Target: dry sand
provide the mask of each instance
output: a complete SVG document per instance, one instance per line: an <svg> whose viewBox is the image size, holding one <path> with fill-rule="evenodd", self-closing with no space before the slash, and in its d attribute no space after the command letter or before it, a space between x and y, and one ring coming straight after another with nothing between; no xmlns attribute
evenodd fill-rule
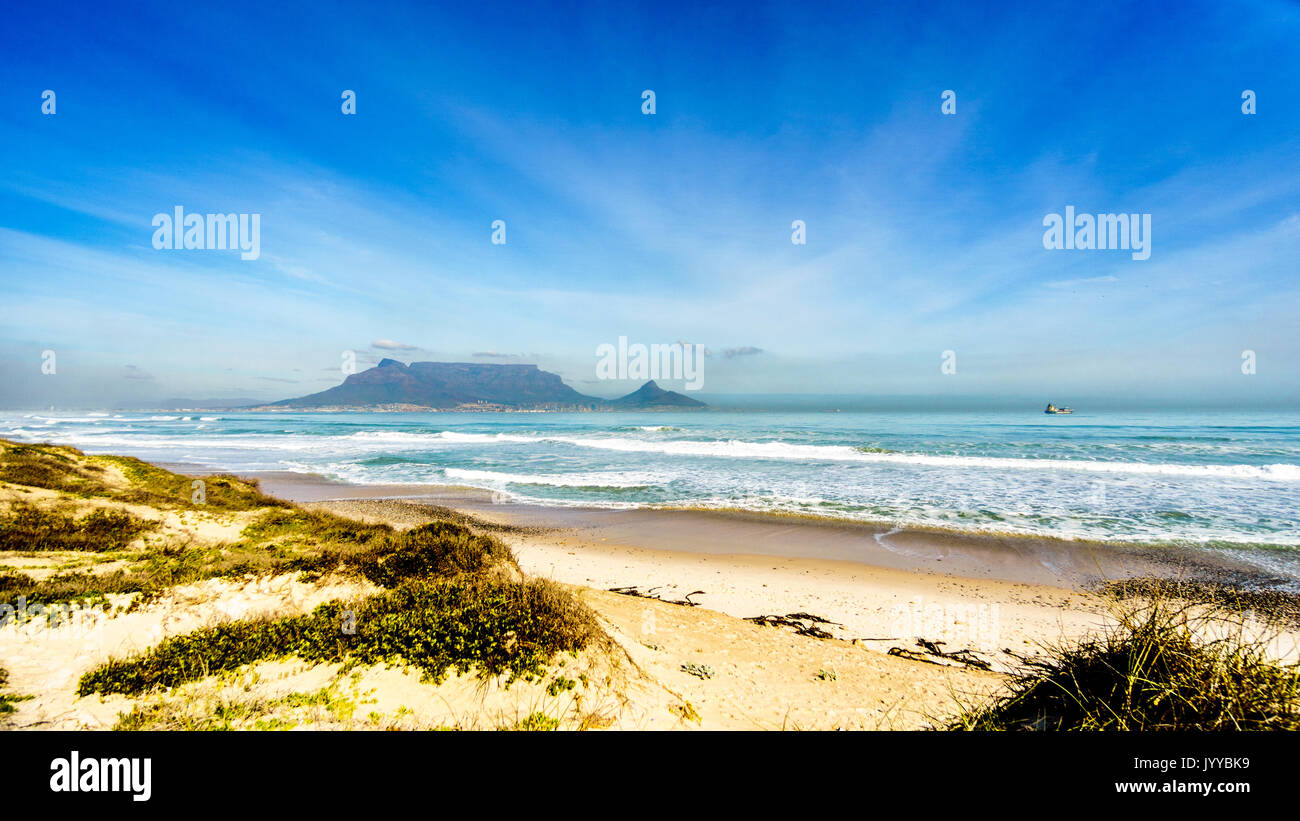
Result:
<svg viewBox="0 0 1300 821"><path fill-rule="evenodd" d="M648 548L612 540L598 529L522 527L512 515L471 510L471 515L506 527L495 534L510 545L525 573L599 591L631 587L664 600L689 600L703 608L740 619L764 615L813 614L835 624L823 625L833 636L883 653L896 646L912 648L917 638L946 642L950 651L970 647L1004 670L1012 660L1004 651L1033 652L1040 644L1078 636L1103 626L1108 606L1093 594L1063 586L956 576L934 570L903 570L850 561ZM346 515L407 526L429 519L416 502L390 500L345 500L308 503ZM782 532L807 525L775 523ZM724 517L718 520L723 530L730 532L731 523ZM647 599L632 598L636 606L646 606Z"/></svg>

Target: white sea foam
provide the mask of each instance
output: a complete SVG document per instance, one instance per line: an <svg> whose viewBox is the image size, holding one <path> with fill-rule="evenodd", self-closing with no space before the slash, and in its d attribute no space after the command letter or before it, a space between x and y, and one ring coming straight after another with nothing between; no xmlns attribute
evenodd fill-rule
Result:
<svg viewBox="0 0 1300 821"><path fill-rule="evenodd" d="M1058 459L939 455L931 454L866 452L852 446L836 445L807 445L782 442L752 442L740 440L699 441L695 440L654 441L621 437L524 436L501 434L473 434L444 431L434 436L444 441L481 444L554 442L580 447L614 451L742 459L861 462L874 464L1010 470L1074 471L1096 473L1261 479L1280 481L1300 481L1300 465L1291 464L1255 465L1203 465ZM427 434L400 434L411 437L423 437Z"/></svg>
<svg viewBox="0 0 1300 821"><path fill-rule="evenodd" d="M114 436L108 430L73 432L60 436L60 441L77 446L165 449L174 447L297 452L336 452L363 454L396 446L397 450L448 445L529 445L552 444L608 451L708 458L860 463L886 466L989 470L1008 472L1032 471L1256 480L1300 482L1300 465L1287 463L1260 465L1230 464L1226 465L1022 457L971 456L893 452L868 452L849 445L813 445L774 441L661 439L606 436L532 435L508 433L360 431L338 436L309 436L300 434L223 436L208 438L162 436L129 432Z"/></svg>
<svg viewBox="0 0 1300 821"><path fill-rule="evenodd" d="M443 473L449 478L472 482L484 482L502 485L511 484L543 485L552 487L631 488L646 487L668 482L672 478L661 473L643 472L595 472L564 474L522 474L454 468L446 468Z"/></svg>
<svg viewBox="0 0 1300 821"><path fill-rule="evenodd" d="M1099 425L1087 432L1040 431L1033 425L939 420L938 428L887 419L771 419L757 414L739 418L694 416L685 431L669 425L627 425L620 417L467 418L463 426L438 417L257 416L236 413L189 418L183 427L167 414L0 413L5 438L73 445L91 453L119 453L156 461L190 461L229 471L278 470L318 473L362 484L453 484L479 486L525 503L606 507L727 507L950 529L1123 541L1300 546L1295 512L1300 495L1300 425L1246 424Z"/></svg>

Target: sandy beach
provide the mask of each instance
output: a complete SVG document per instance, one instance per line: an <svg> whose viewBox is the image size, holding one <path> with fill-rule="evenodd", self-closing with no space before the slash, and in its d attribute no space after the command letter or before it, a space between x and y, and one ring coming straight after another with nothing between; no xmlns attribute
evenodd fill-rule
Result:
<svg viewBox="0 0 1300 821"><path fill-rule="evenodd" d="M6 722L16 729L143 727L212 728L214 715L246 714L242 728L536 729L535 723L569 729L915 729L942 726L965 705L981 702L1005 685L1007 674L1048 647L1076 641L1113 624L1115 602L1095 590L1100 581L1130 578L1242 578L1252 567L1209 551L1176 561L1167 551L1037 539L950 534L866 524L718 511L552 507L518 504L473 488L430 485L350 485L307 473L248 473L267 496L399 532L447 521L497 539L509 548L516 578L554 581L591 609L612 646L558 659L551 678L520 681L457 675L432 684L409 666L316 664L292 657L267 659L145 696L77 696L80 676L114 658L138 654L168 638L240 619L302 617L324 602L375 594L376 587L355 577L236 574L176 585L152 600L111 593L104 598L115 610L85 641L54 641L49 628L8 636L0 651L13 690L24 695ZM219 555L247 535L267 509L176 512L129 504L123 508L152 521L164 539L208 546ZM7 565L40 581L74 560L17 553L4 557ZM53 490L8 489L8 505L23 496L43 504L58 502ZM1296 657L1296 634L1286 631L1273 642L1276 656ZM206 475L205 467L171 463L161 466L178 474ZM125 487L128 476L109 471L110 483ZM96 572L113 572L121 563L106 562Z"/></svg>
<svg viewBox="0 0 1300 821"><path fill-rule="evenodd" d="M494 501L491 494L471 488L436 486L358 486L301 474L255 474L268 494L372 521L408 525L424 519L419 506L431 503L503 526L498 536L510 544L525 571L564 583L603 590L632 587L669 600L690 596L694 604L739 618L798 612L811 613L833 621L832 634L882 651L920 637L987 652L996 670L1012 660L1006 650L1022 654L1040 645L1079 637L1102 627L1113 604L1092 592L1098 582L1132 577L1205 578L1258 574L1252 566L1220 554L1170 555L1168 551L1027 538L972 536L801 518L707 511L541 507Z"/></svg>
<svg viewBox="0 0 1300 821"><path fill-rule="evenodd" d="M681 657L730 657L729 677L688 688L709 728L774 728L783 709L792 728L916 729L928 726L955 706L989 693L1023 658L1038 656L1044 648L1095 635L1113 621L1115 602L1093 591L1099 580L1127 578L1242 578L1259 572L1249 565L1220 555L1171 556L1160 550L1042 540L940 534L798 518L705 511L545 508L507 503L475 489L434 486L353 486L295 473L257 476L268 493L359 519L408 527L448 508L501 528L494 534L510 545L524 572L575 586L658 679L692 684L679 670ZM921 638L949 651L969 649L989 664L992 673L889 655L897 647L915 651ZM741 622L760 615L815 614L835 642L822 642ZM1300 656L1296 632L1278 635L1273 650L1284 659ZM855 686L837 685L833 696L811 684L827 668ZM698 606L688 607L608 592L633 590L646 596ZM645 647L668 648L669 659L659 665Z"/></svg>

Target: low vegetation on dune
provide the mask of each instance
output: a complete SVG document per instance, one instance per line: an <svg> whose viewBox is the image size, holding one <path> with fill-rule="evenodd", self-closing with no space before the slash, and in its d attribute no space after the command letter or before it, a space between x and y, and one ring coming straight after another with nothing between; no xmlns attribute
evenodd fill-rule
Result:
<svg viewBox="0 0 1300 821"><path fill-rule="evenodd" d="M140 519L125 511L97 509L79 518L73 514L55 509L42 509L26 502L14 502L7 516L0 516L0 551L36 551L61 550L103 552L124 549L142 533L154 528L154 524Z"/></svg>
<svg viewBox="0 0 1300 821"><path fill-rule="evenodd" d="M31 696L23 696L12 693L5 692L8 684L8 673L4 668L0 667L0 717L15 711L14 704L27 699Z"/></svg>
<svg viewBox="0 0 1300 821"><path fill-rule="evenodd" d="M235 517L286 509L289 503L262 494L256 483L222 475L199 477L181 476L127 457L89 456L71 447L21 444L0 439L0 553L41 559L16 568L0 559L0 605L19 606L19 600L47 605L75 601L103 602L106 595L136 593L148 598L171 586L207 578L273 571L289 558L264 549L254 540L235 539L226 544L196 539L187 529L198 524L234 521ZM158 517L175 517L171 526L164 527L161 518L142 519L141 510Z"/></svg>
<svg viewBox="0 0 1300 821"><path fill-rule="evenodd" d="M543 675L546 664L559 652L577 653L601 635L592 613L561 588L546 580L510 581L471 575L436 581L417 579L405 581L395 588L364 599L323 604L310 614L287 618L234 621L166 640L140 656L112 661L82 676L78 694L103 693L141 694L159 687L170 687L267 659L294 656L313 662L341 662L345 665L391 663L411 665L421 670L427 680L440 681L449 671L494 676L508 674L510 680Z"/></svg>
<svg viewBox="0 0 1300 821"><path fill-rule="evenodd" d="M356 671L350 676L337 678L319 689L270 697L249 696L246 691L261 678L254 673L223 673L183 694L179 702L160 695L135 704L129 712L120 713L114 729L130 731L173 730L185 731L288 730L300 727L334 726L361 727L367 729L388 729L396 726L392 718L380 725L385 716L372 710L362 719L358 714L374 703L373 691L361 691ZM233 685L235 693L228 692Z"/></svg>
<svg viewBox="0 0 1300 821"><path fill-rule="evenodd" d="M63 446L23 444L0 440L0 482L23 486L59 491L81 498L98 497L126 503L141 504L166 509L198 507L226 511L251 510L264 507L290 507L289 503L262 494L256 483L221 474L203 477L182 476L130 457L112 456L89 456L74 448ZM202 504L194 501L194 481L200 478L204 485Z"/></svg>
<svg viewBox="0 0 1300 821"><path fill-rule="evenodd" d="M267 659L295 656L311 661L352 664L403 663L419 668L429 680L439 681L449 670L492 676L508 673L510 679L538 676L551 658L559 652L576 653L603 636L592 612L559 586L545 580L520 580L508 549L498 541L456 524L437 522L396 533L384 526L359 525L355 541L349 542L344 520L323 513L293 514L291 522L278 512L276 521L259 524L280 538L324 538L330 546L313 555L287 560L285 566L308 574L355 573L384 591L355 601L325 603L309 614L284 618L235 621L169 639L139 656L111 661L82 677L78 692L139 694Z"/></svg>
<svg viewBox="0 0 1300 821"><path fill-rule="evenodd" d="M41 572L0 568L0 603L55 603L131 592L135 606L181 584L219 577L235 579L292 573L309 582L333 576L363 580L379 590L373 595L326 603L303 615L231 621L170 638L137 655L112 659L81 677L79 693L139 695L266 660L291 657L350 666L389 663L417 667L429 681L438 681L451 672L515 679L540 677L553 656L608 642L593 613L565 589L549 581L524 579L506 545L463 522L437 521L402 530L303 508L263 495L255 483L225 476L203 477L207 498L193 496L194 477L180 476L133 459L86 456L73 448L0 443L0 550L9 556L38 557L53 562ZM145 519L127 508L143 506L161 514L161 520ZM199 537L205 526L215 527L222 537Z"/></svg>
<svg viewBox="0 0 1300 821"><path fill-rule="evenodd" d="M107 467L89 460L82 452L72 448L47 445L29 445L3 441L0 445L0 481L16 485L61 491L78 496L89 495L105 495L112 491Z"/></svg>
<svg viewBox="0 0 1300 821"><path fill-rule="evenodd" d="M326 512L301 509L261 493L255 482L225 476L203 477L205 499L194 501L193 477L180 476L130 458L87 456L71 448L0 443L0 489L13 490L6 509L0 504L0 552L48 556L53 572L36 573L0 566L0 604L18 607L19 599L50 604L73 601L102 602L111 594L139 594L137 602L150 600L175 585L215 578L237 578L297 572L316 578L333 572L352 573L384 587L423 572L477 572L514 566L503 544L460 523L437 522L400 533L387 525L363 523ZM171 531L126 509L143 504L154 510L181 515L177 528L212 522L228 524L229 539L202 541L187 531ZM19 497L30 488L59 491L57 496L41 501ZM77 503L105 505L86 512L74 509ZM241 529L231 523L247 520Z"/></svg>
<svg viewBox="0 0 1300 821"><path fill-rule="evenodd" d="M971 706L949 724L949 730L1070 730L1173 731L1300 730L1300 667L1276 661L1268 640L1239 613L1158 597L1120 609L1117 623L1097 638L1051 649L1041 658L1025 661L1023 669L1011 677L1006 692L989 703Z"/></svg>
<svg viewBox="0 0 1300 821"><path fill-rule="evenodd" d="M433 575L443 576L483 573L515 568L514 559L504 544L492 537L476 533L467 526L448 522L434 522L398 532L387 525L364 524L326 512L294 510L269 513L243 531L244 538L296 553L286 567L317 575L348 569L381 587L392 587L409 578Z"/></svg>

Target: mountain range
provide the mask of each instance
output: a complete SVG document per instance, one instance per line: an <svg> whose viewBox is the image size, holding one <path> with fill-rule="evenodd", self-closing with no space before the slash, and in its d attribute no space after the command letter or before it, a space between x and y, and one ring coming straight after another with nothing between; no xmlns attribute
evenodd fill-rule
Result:
<svg viewBox="0 0 1300 821"><path fill-rule="evenodd" d="M473 411L528 410L639 410L704 408L705 404L679 393L662 389L652 380L628 395L612 400L583 395L563 382L560 375L545 371L532 364L506 364L414 362L409 365L386 357L375 367L347 376L342 384L318 393L264 405L262 409L416 410L425 409Z"/></svg>

